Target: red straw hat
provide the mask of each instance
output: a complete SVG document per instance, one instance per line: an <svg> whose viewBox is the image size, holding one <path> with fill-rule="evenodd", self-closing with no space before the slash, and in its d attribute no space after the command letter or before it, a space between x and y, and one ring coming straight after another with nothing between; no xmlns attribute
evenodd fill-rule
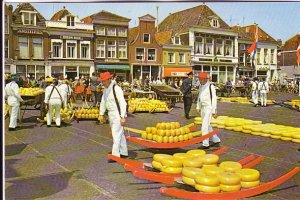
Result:
<svg viewBox="0 0 300 200"><path fill-rule="evenodd" d="M97 79L101 81L110 79L112 76L113 75L108 72L103 72L105 73L100 73L100 77Z"/></svg>
<svg viewBox="0 0 300 200"><path fill-rule="evenodd" d="M198 77L199 78L208 79L209 77L207 73L205 72L199 72Z"/></svg>

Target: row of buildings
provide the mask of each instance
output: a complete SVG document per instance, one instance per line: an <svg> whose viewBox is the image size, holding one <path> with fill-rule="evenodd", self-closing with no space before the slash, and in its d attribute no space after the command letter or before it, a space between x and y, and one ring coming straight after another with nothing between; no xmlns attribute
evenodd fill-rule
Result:
<svg viewBox="0 0 300 200"><path fill-rule="evenodd" d="M119 77L130 81L134 79L144 79L148 76L153 79L185 77L187 72L192 71L197 72L204 71L210 74L214 82L224 83L229 79L235 81L238 76L262 76L272 80L279 78L279 68L277 55L280 43L256 25L231 27L226 23L206 5L201 5L171 14L157 25L156 18L148 14L140 17L138 27L129 28L130 19L104 10L81 19L68 11L65 7L54 14L50 20L46 20L30 3L21 3L14 11L12 5L5 5L5 73L15 73L24 78L29 76L38 79L43 76L66 76L73 79L76 77L89 76L94 72L110 71L116 73ZM253 41L256 29L258 29L259 43L255 60L252 64L247 50Z"/></svg>

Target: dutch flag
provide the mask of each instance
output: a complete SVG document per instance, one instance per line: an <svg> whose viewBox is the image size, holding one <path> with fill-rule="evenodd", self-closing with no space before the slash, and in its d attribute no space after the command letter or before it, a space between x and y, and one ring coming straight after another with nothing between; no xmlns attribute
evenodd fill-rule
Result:
<svg viewBox="0 0 300 200"><path fill-rule="evenodd" d="M299 67L300 61L300 44L299 42L298 47L296 51L297 59L297 63Z"/></svg>
<svg viewBox="0 0 300 200"><path fill-rule="evenodd" d="M258 31L256 26L256 30L255 39L251 46L249 47L248 52L250 55L250 60L254 61L252 60L254 60L257 48L258 40Z"/></svg>

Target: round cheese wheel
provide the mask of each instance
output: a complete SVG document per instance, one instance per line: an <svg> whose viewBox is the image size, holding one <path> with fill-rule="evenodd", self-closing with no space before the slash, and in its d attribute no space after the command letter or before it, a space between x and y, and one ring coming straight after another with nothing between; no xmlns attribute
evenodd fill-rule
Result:
<svg viewBox="0 0 300 200"><path fill-rule="evenodd" d="M195 117L194 120L197 121L202 121L202 118L200 117Z"/></svg>
<svg viewBox="0 0 300 200"><path fill-rule="evenodd" d="M177 167L175 168L182 167L182 161L180 159L173 157L168 157L164 158L161 162L163 166L172 167Z"/></svg>
<svg viewBox="0 0 300 200"><path fill-rule="evenodd" d="M242 126L236 126L238 127L234 127L233 130L239 132L243 130Z"/></svg>
<svg viewBox="0 0 300 200"><path fill-rule="evenodd" d="M215 164L219 161L219 156L214 154L205 154L202 156L203 161L203 165L204 164L208 165Z"/></svg>
<svg viewBox="0 0 300 200"><path fill-rule="evenodd" d="M217 122L218 125L223 125L225 128L225 121L220 121L222 120L218 121Z"/></svg>
<svg viewBox="0 0 300 200"><path fill-rule="evenodd" d="M182 176L182 180L185 184L193 186L196 184L194 179L193 178L185 177L187 176Z"/></svg>
<svg viewBox="0 0 300 200"><path fill-rule="evenodd" d="M252 130L251 134L257 136L262 134L259 132L253 132Z"/></svg>
<svg viewBox="0 0 300 200"><path fill-rule="evenodd" d="M243 133L247 133L247 134L251 133L251 130L249 130L243 129L242 131Z"/></svg>
<svg viewBox="0 0 300 200"><path fill-rule="evenodd" d="M300 132L296 132L295 134L295 131L292 135L293 138L296 139L300 139Z"/></svg>
<svg viewBox="0 0 300 200"><path fill-rule="evenodd" d="M274 139L278 139L282 136L275 135L271 135L270 137Z"/></svg>
<svg viewBox="0 0 300 200"><path fill-rule="evenodd" d="M181 160L184 160L189 158L193 158L195 156L185 153L176 153L172 155L174 156L172 157L177 158Z"/></svg>
<svg viewBox="0 0 300 200"><path fill-rule="evenodd" d="M285 131L287 132L283 132L280 134L284 137L291 137L293 134L291 132Z"/></svg>
<svg viewBox="0 0 300 200"><path fill-rule="evenodd" d="M156 169L161 170L162 164L161 163L154 160L153 162L152 160L152 167Z"/></svg>
<svg viewBox="0 0 300 200"><path fill-rule="evenodd" d="M234 127L238 125L234 122L225 122L225 126L230 127Z"/></svg>
<svg viewBox="0 0 300 200"><path fill-rule="evenodd" d="M260 176L260 172L258 170L252 169L239 169L241 170L237 170L236 173L238 175L241 177L241 181L256 181L258 180Z"/></svg>
<svg viewBox="0 0 300 200"><path fill-rule="evenodd" d="M280 139L284 141L291 141L293 139L289 137L281 137Z"/></svg>
<svg viewBox="0 0 300 200"><path fill-rule="evenodd" d="M207 153L203 150L195 149L191 150L190 149L187 153L187 154L195 156L195 157L200 156L205 154Z"/></svg>
<svg viewBox="0 0 300 200"><path fill-rule="evenodd" d="M194 124L199 125L203 124L201 123L203 122L195 121Z"/></svg>
<svg viewBox="0 0 300 200"><path fill-rule="evenodd" d="M300 139L292 139L292 142L299 143L300 143Z"/></svg>
<svg viewBox="0 0 300 200"><path fill-rule="evenodd" d="M148 138L147 137L147 133L146 132L142 132L141 137L144 139Z"/></svg>
<svg viewBox="0 0 300 200"><path fill-rule="evenodd" d="M172 174L180 174L182 172L182 168L180 167L170 167L162 166L161 171L165 173Z"/></svg>
<svg viewBox="0 0 300 200"><path fill-rule="evenodd" d="M161 163L162 160L166 158L172 158L173 156L172 155L164 154L154 154L153 159L153 160Z"/></svg>
<svg viewBox="0 0 300 200"><path fill-rule="evenodd" d="M220 187L221 191L228 192L239 191L241 187L241 185L240 184L236 185L228 185L220 184Z"/></svg>
<svg viewBox="0 0 300 200"><path fill-rule="evenodd" d="M271 135L272 134L264 133L262 134L261 135L261 136L266 137L270 137Z"/></svg>
<svg viewBox="0 0 300 200"><path fill-rule="evenodd" d="M217 125L217 128L225 128L225 126L223 125Z"/></svg>
<svg viewBox="0 0 300 200"><path fill-rule="evenodd" d="M217 166L213 166L214 165L210 166L203 166L203 168L202 168L204 171L206 175L215 176L219 174L224 172L224 169Z"/></svg>
<svg viewBox="0 0 300 200"><path fill-rule="evenodd" d="M191 178L194 178L196 176L200 176L205 175L204 170L199 168L189 167L184 167L182 170L183 177L184 176Z"/></svg>
<svg viewBox="0 0 300 200"><path fill-rule="evenodd" d="M250 125L243 125L243 127L242 125L243 129L247 130L251 130L252 126Z"/></svg>
<svg viewBox="0 0 300 200"><path fill-rule="evenodd" d="M145 130L147 134L150 133L151 133L151 129L153 128L150 127L146 127L146 130Z"/></svg>
<svg viewBox="0 0 300 200"><path fill-rule="evenodd" d="M228 185L239 185L241 180L240 176L234 173L228 172L222 172L224 173L220 173L217 175L221 184Z"/></svg>
<svg viewBox="0 0 300 200"><path fill-rule="evenodd" d="M234 172L239 169L242 169L242 165L240 163L231 161L225 161L221 163L220 163L219 167L223 168L225 171L230 172Z"/></svg>
<svg viewBox="0 0 300 200"><path fill-rule="evenodd" d="M152 140L153 136L150 132L148 135L147 133L147 138L148 140Z"/></svg>
<svg viewBox="0 0 300 200"><path fill-rule="evenodd" d="M262 124L262 121L253 121L253 124L257 125L258 124Z"/></svg>
<svg viewBox="0 0 300 200"><path fill-rule="evenodd" d="M174 137L173 136L169 136L168 141L169 143L173 143L174 141Z"/></svg>
<svg viewBox="0 0 300 200"><path fill-rule="evenodd" d="M235 127L231 127L227 126L229 127L225 127L225 129L229 130L233 130L234 128Z"/></svg>
<svg viewBox="0 0 300 200"><path fill-rule="evenodd" d="M183 166L186 167L197 167L195 168L199 167L198 168L202 167L202 158L200 157L197 157L193 158L188 158L183 160Z"/></svg>
<svg viewBox="0 0 300 200"><path fill-rule="evenodd" d="M219 193L220 191L220 186L207 186L196 184L195 185L195 189L197 189L199 191L209 193Z"/></svg>
<svg viewBox="0 0 300 200"><path fill-rule="evenodd" d="M260 183L260 181L258 180L256 181L241 181L240 183L243 188L250 188L258 186Z"/></svg>
<svg viewBox="0 0 300 200"><path fill-rule="evenodd" d="M200 176L195 176L194 179L196 183L200 185L211 186L219 186L220 182L217 176L202 175Z"/></svg>

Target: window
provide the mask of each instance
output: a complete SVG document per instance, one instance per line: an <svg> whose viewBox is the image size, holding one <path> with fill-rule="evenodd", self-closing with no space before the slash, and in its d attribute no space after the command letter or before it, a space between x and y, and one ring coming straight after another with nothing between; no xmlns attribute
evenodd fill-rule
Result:
<svg viewBox="0 0 300 200"><path fill-rule="evenodd" d="M119 41L118 44L118 57L121 58L127 58L127 41Z"/></svg>
<svg viewBox="0 0 300 200"><path fill-rule="evenodd" d="M260 56L261 52L260 51L262 50L257 48L257 55L256 56L258 65L259 64L261 64L261 61Z"/></svg>
<svg viewBox="0 0 300 200"><path fill-rule="evenodd" d="M72 16L67 16L67 26L75 26L74 19L74 17Z"/></svg>
<svg viewBox="0 0 300 200"><path fill-rule="evenodd" d="M176 44L180 45L181 44L180 37L176 36L173 38L173 43Z"/></svg>
<svg viewBox="0 0 300 200"><path fill-rule="evenodd" d="M204 47L203 43L203 39L200 35L196 34L195 35L195 43L194 50L195 54L203 54L203 47Z"/></svg>
<svg viewBox="0 0 300 200"><path fill-rule="evenodd" d="M207 54L212 55L213 53L213 39L211 38L206 38L206 44L205 48L206 46L205 50L206 48L205 54Z"/></svg>
<svg viewBox="0 0 300 200"><path fill-rule="evenodd" d="M269 62L269 60L268 49L264 49L264 64L268 64Z"/></svg>
<svg viewBox="0 0 300 200"><path fill-rule="evenodd" d="M148 61L155 61L156 59L156 49L148 49Z"/></svg>
<svg viewBox="0 0 300 200"><path fill-rule="evenodd" d="M110 58L116 58L116 41L108 41L108 44L107 48L108 46L108 50L107 54L108 52L107 57Z"/></svg>
<svg viewBox="0 0 300 200"><path fill-rule="evenodd" d="M5 16L5 34L8 34L9 32L9 18L8 17L10 16L6 15Z"/></svg>
<svg viewBox="0 0 300 200"><path fill-rule="evenodd" d="M105 35L105 27L96 27L96 35Z"/></svg>
<svg viewBox="0 0 300 200"><path fill-rule="evenodd" d="M9 58L9 40L7 39L5 39L5 58Z"/></svg>
<svg viewBox="0 0 300 200"><path fill-rule="evenodd" d="M107 28L107 35L110 36L116 36L116 28Z"/></svg>
<svg viewBox="0 0 300 200"><path fill-rule="evenodd" d="M271 50L271 55L270 56L271 64L275 64L274 51L276 50L272 49Z"/></svg>
<svg viewBox="0 0 300 200"><path fill-rule="evenodd" d="M18 38L19 46L19 54L20 58L29 58L28 49L29 51L28 46L28 38L26 37L20 37Z"/></svg>
<svg viewBox="0 0 300 200"><path fill-rule="evenodd" d="M119 28L118 31L118 36L123 37L127 37L127 29L125 28Z"/></svg>
<svg viewBox="0 0 300 200"><path fill-rule="evenodd" d="M240 50L246 50L246 45L244 44L240 44Z"/></svg>
<svg viewBox="0 0 300 200"><path fill-rule="evenodd" d="M43 58L43 51L42 42L42 38L35 38L34 36L33 41L33 58Z"/></svg>
<svg viewBox="0 0 300 200"><path fill-rule="evenodd" d="M96 43L96 57L105 58L105 50L106 52L105 45L105 41L103 40L97 40Z"/></svg>
<svg viewBox="0 0 300 200"><path fill-rule="evenodd" d="M219 23L217 19L212 19L212 26L215 27L219 27Z"/></svg>
<svg viewBox="0 0 300 200"><path fill-rule="evenodd" d="M84 58L89 59L90 57L90 46L89 42L82 42L81 45L81 58Z"/></svg>
<svg viewBox="0 0 300 200"><path fill-rule="evenodd" d="M175 58L174 53L168 53L168 63L175 63Z"/></svg>
<svg viewBox="0 0 300 200"><path fill-rule="evenodd" d="M216 55L224 55L223 50L224 49L223 44L223 40L221 39L216 39Z"/></svg>
<svg viewBox="0 0 300 200"><path fill-rule="evenodd" d="M183 53L179 53L179 63L185 63L185 54Z"/></svg>
<svg viewBox="0 0 300 200"><path fill-rule="evenodd" d="M225 49L225 56L232 56L233 54L232 49L233 51L232 44L232 40L226 40Z"/></svg>
<svg viewBox="0 0 300 200"><path fill-rule="evenodd" d="M36 25L36 14L34 13L27 12L23 12L22 16L23 24L24 25Z"/></svg>
<svg viewBox="0 0 300 200"><path fill-rule="evenodd" d="M240 56L239 61L241 65L245 66L246 58L246 53L241 53Z"/></svg>
<svg viewBox="0 0 300 200"><path fill-rule="evenodd" d="M67 42L69 41L66 42L67 52L67 58L76 58L76 42L69 42L71 41Z"/></svg>
<svg viewBox="0 0 300 200"><path fill-rule="evenodd" d="M62 42L52 42L52 46L53 58L62 58Z"/></svg>
<svg viewBox="0 0 300 200"><path fill-rule="evenodd" d="M144 48L136 48L136 60L144 60Z"/></svg>
<svg viewBox="0 0 300 200"><path fill-rule="evenodd" d="M143 39L144 43L150 43L150 34L146 33L144 33L143 37L144 35Z"/></svg>

